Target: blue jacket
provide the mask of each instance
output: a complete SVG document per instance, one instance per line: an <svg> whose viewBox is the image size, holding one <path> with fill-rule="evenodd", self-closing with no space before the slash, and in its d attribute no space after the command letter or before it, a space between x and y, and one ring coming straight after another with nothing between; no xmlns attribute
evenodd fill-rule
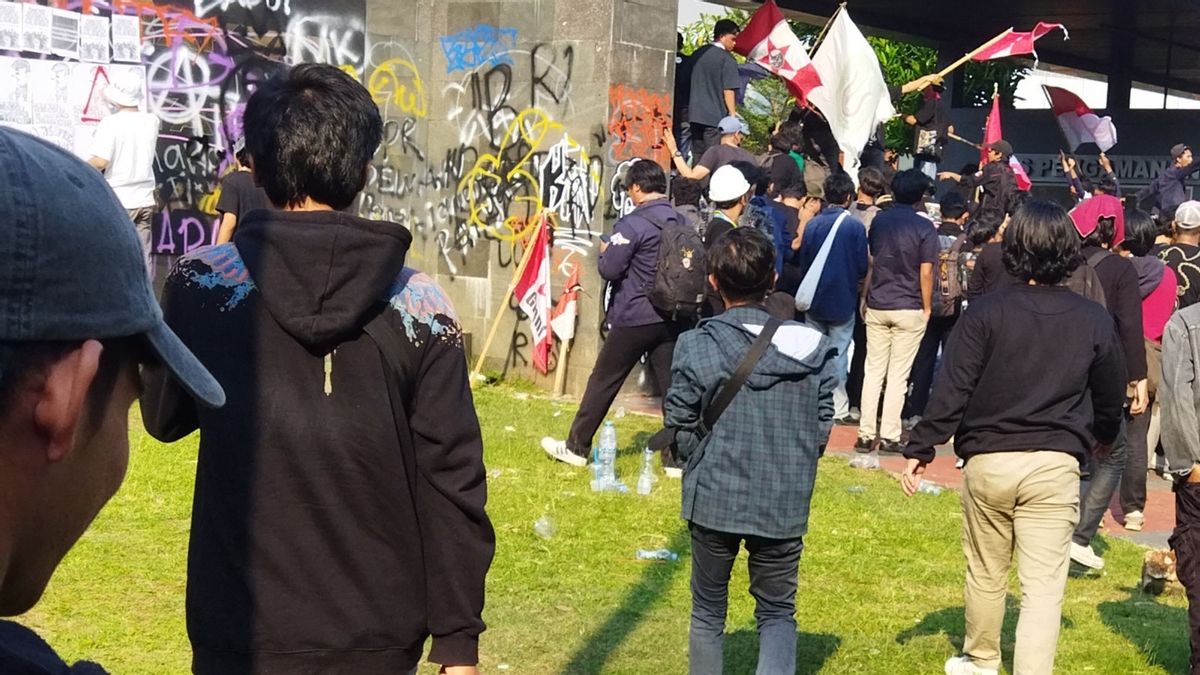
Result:
<svg viewBox="0 0 1200 675"><path fill-rule="evenodd" d="M1185 167L1178 167L1173 164L1153 179L1151 183L1137 192L1135 196L1135 202L1139 205L1148 198L1152 196L1156 197L1156 203L1161 213L1169 213L1177 208L1181 204L1188 199L1185 180L1194 173L1200 170L1200 158L1196 158L1192 163Z"/></svg>
<svg viewBox="0 0 1200 675"><path fill-rule="evenodd" d="M702 411L709 405L738 365L769 316L763 307L740 306L705 321L679 337L674 354L671 385L665 399L665 426L676 429L679 456L686 461L683 482L682 517L690 522L722 532L784 539L805 535L818 458L824 450L832 425L833 410L832 395L836 379L832 362L837 350L828 337L809 327L790 321L783 324L746 382L707 436L699 430Z"/></svg>
<svg viewBox="0 0 1200 675"><path fill-rule="evenodd" d="M826 323L843 323L853 319L858 307L859 287L868 270L868 252L866 228L852 213L844 219L833 242L810 308L805 316ZM837 218L845 210L840 207L832 206L822 211L805 226L802 246L793 259L800 269L802 278L811 266Z"/></svg>
<svg viewBox="0 0 1200 675"><path fill-rule="evenodd" d="M667 198L645 202L615 224L607 248L598 259L599 274L612 285L611 299L605 319L609 327L635 327L664 322L664 318L650 303L646 293L653 285L659 252L660 230L647 216L651 216L661 223L680 218Z"/></svg>

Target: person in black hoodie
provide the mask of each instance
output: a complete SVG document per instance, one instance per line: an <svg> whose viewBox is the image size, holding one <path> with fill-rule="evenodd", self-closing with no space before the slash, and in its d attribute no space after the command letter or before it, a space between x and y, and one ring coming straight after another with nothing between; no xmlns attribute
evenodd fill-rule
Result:
<svg viewBox="0 0 1200 675"><path fill-rule="evenodd" d="M1006 286L969 303L952 335L924 417L914 428L903 454L909 459L901 483L910 497L918 489L924 469L935 457L935 447L954 437L954 452L964 460L962 502L964 535L961 543L967 563L965 606L967 631L961 656L949 659L946 674L997 672L1001 660L1000 641L1011 562L1016 549L1023 595L1014 651L1014 672L1051 674L1069 565L1069 543L1078 518L1080 466L1093 450L1104 455L1119 433L1125 390L1125 362L1112 319L1102 307L1076 294L1062 284L1078 263L1078 239L1064 210L1051 202L1031 201L1019 210L1004 234L1004 261L1008 271L1026 282Z"/></svg>
<svg viewBox="0 0 1200 675"><path fill-rule="evenodd" d="M1095 273L1103 290L1106 306L1114 320L1120 337L1127 370L1127 380L1130 399L1127 412L1130 417L1144 414L1149 399L1143 323L1142 301L1137 270L1129 260L1107 250L1120 244L1124 238L1124 213L1119 201L1112 197L1101 195L1091 198L1071 211L1071 217L1082 240L1080 253ZM1090 480L1071 547L1071 559L1078 564L1095 569L1103 568L1104 560L1095 554L1090 544L1114 494L1117 490L1123 473L1128 449L1123 425L1112 452L1093 461Z"/></svg>
<svg viewBox="0 0 1200 675"><path fill-rule="evenodd" d="M195 673L407 673L418 664L427 638L433 636L428 658L446 673L476 673L486 574L494 552L494 532L485 510L486 488L481 432L473 405L459 324L450 302L432 278L404 265L413 236L402 226L344 214L364 186L369 162L382 137L382 120L368 92L348 75L329 65L303 64L258 85L243 114L254 175L278 211L253 211L239 225L230 244L202 249L177 261L162 292L165 319L225 387L229 404L219 413L198 409L162 369L145 369L142 413L148 433L167 443L201 430L190 541L187 592L187 622Z"/></svg>

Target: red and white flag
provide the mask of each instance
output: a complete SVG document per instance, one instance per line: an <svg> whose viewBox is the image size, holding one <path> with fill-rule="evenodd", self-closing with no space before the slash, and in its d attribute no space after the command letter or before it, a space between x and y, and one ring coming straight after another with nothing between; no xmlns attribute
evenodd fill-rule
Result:
<svg viewBox="0 0 1200 675"><path fill-rule="evenodd" d="M550 293L550 265L548 227L544 217L534 238L529 245L534 247L527 264L514 290L520 308L529 319L533 346L533 365L540 373L548 374L549 355L552 343L549 321L551 304Z"/></svg>
<svg viewBox="0 0 1200 675"><path fill-rule="evenodd" d="M992 109L988 116L984 134L984 139L981 150L981 166L988 162L988 150L991 144L1003 139L1000 115L999 96L994 96ZM1014 153L1009 159L1009 164L1014 173L1018 189L1022 191L1029 191L1032 187L1032 183L1023 167Z"/></svg>
<svg viewBox="0 0 1200 675"><path fill-rule="evenodd" d="M760 65L783 80L792 94L802 103L807 99L808 92L821 84L821 79L814 67L805 48L790 28L774 0L767 0L752 16L737 38L734 48L735 52Z"/></svg>
<svg viewBox="0 0 1200 675"><path fill-rule="evenodd" d="M1060 23L1051 23L1039 22L1031 32L1013 32L1011 29L1000 38L972 56L972 60L981 61L1030 54L1037 58L1034 46L1035 41L1056 29L1062 30L1065 40L1070 38L1065 26Z"/></svg>
<svg viewBox="0 0 1200 675"><path fill-rule="evenodd" d="M1094 112L1075 94L1063 88L1042 85L1051 103L1051 108L1071 147L1072 152L1085 142L1093 142L1105 153L1117 143L1117 131L1110 117L1100 117Z"/></svg>
<svg viewBox="0 0 1200 675"><path fill-rule="evenodd" d="M574 338L578 311L578 294L581 287L579 280L579 265L575 264L560 296L552 311L550 322L554 333L562 342L566 342Z"/></svg>

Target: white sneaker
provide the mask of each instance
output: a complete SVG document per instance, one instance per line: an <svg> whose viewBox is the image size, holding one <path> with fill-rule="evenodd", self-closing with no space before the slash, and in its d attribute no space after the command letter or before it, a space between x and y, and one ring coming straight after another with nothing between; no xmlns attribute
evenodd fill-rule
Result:
<svg viewBox="0 0 1200 675"><path fill-rule="evenodd" d="M945 662L944 671L946 675L998 675L998 669L992 668L983 668L974 664L968 656L963 655L961 656L952 657Z"/></svg>
<svg viewBox="0 0 1200 675"><path fill-rule="evenodd" d="M1140 511L1133 511L1125 514L1124 527L1127 531L1142 531L1144 524L1144 514Z"/></svg>
<svg viewBox="0 0 1200 675"><path fill-rule="evenodd" d="M570 465L578 467L583 467L587 466L587 459L576 454L567 449L566 444L564 440L557 440L551 437L544 437L540 444L542 449L552 458Z"/></svg>
<svg viewBox="0 0 1200 675"><path fill-rule="evenodd" d="M682 479L682 467L664 467L663 470L665 476L669 478L676 479Z"/></svg>
<svg viewBox="0 0 1200 675"><path fill-rule="evenodd" d="M1072 561L1089 568L1099 570L1104 568L1104 560L1094 552L1090 546L1082 546L1071 541L1070 548L1070 558Z"/></svg>

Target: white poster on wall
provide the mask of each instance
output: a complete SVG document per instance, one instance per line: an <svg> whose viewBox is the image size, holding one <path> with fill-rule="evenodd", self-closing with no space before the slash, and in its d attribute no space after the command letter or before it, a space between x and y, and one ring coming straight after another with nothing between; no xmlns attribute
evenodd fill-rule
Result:
<svg viewBox="0 0 1200 675"><path fill-rule="evenodd" d="M22 13L21 4L12 2L0 1L0 51L20 51Z"/></svg>
<svg viewBox="0 0 1200 675"><path fill-rule="evenodd" d="M112 112L104 97L104 90L111 80L126 77L137 77L146 87L145 68L141 65L85 63L8 57L0 57L0 124L15 127L68 149L84 159L89 157L92 138L96 124Z"/></svg>
<svg viewBox="0 0 1200 675"><path fill-rule="evenodd" d="M71 58L79 58L80 23L81 14L69 10L55 9L52 14L51 52L56 55Z"/></svg>
<svg viewBox="0 0 1200 675"><path fill-rule="evenodd" d="M80 26L79 57L82 61L98 63L108 63L110 59L109 47L110 43L110 30L108 17L96 16L81 16Z"/></svg>
<svg viewBox="0 0 1200 675"><path fill-rule="evenodd" d="M111 30L112 60L120 62L133 63L141 63L141 49L140 18L135 15L122 15L114 14L111 18Z"/></svg>
<svg viewBox="0 0 1200 675"><path fill-rule="evenodd" d="M47 7L26 2L22 7L21 41L21 51L49 54L51 50L52 24L53 9Z"/></svg>

